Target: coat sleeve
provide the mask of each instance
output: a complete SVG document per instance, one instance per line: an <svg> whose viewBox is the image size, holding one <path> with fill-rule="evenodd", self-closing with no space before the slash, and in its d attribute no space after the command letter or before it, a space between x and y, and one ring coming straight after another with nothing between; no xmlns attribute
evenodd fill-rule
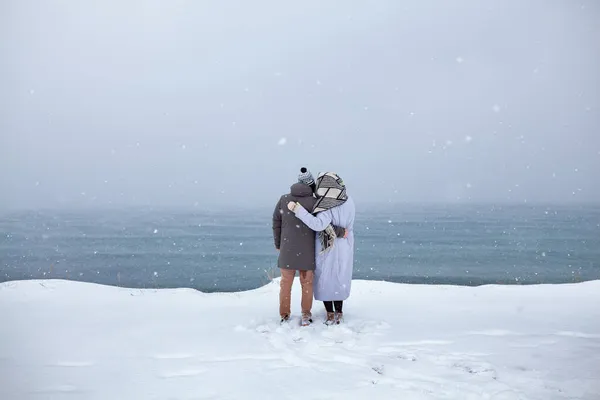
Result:
<svg viewBox="0 0 600 400"><path fill-rule="evenodd" d="M300 206L296 212L296 216L310 228L314 231L319 232L324 231L327 227L332 221L332 215L330 210L324 211L320 213L315 216L311 215L304 207Z"/></svg>
<svg viewBox="0 0 600 400"><path fill-rule="evenodd" d="M276 249L280 249L281 241L282 214L281 205L281 198L277 204L273 213L272 221L273 235L275 247Z"/></svg>

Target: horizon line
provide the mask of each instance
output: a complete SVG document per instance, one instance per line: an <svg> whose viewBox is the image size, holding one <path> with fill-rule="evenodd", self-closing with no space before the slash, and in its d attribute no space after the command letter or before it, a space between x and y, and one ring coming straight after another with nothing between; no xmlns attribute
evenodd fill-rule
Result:
<svg viewBox="0 0 600 400"><path fill-rule="evenodd" d="M0 208L0 215L9 213L30 212L75 211L107 211L130 210L135 209L153 211L195 211L204 212L217 211L271 209L272 205L258 204L238 206L231 204L220 205L212 204L201 205L189 204L158 205L144 204L106 204L102 205L78 204L61 204L41 207L12 207ZM459 202L427 201L401 201L391 202L365 201L358 204L369 207L377 206L382 208L403 206L410 207L510 207L518 206L531 207L600 207L600 201L538 201L532 202L497 201Z"/></svg>

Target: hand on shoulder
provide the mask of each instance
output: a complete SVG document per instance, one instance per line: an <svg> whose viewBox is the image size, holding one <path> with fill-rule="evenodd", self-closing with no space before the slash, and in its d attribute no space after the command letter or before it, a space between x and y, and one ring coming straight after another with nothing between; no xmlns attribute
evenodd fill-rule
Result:
<svg viewBox="0 0 600 400"><path fill-rule="evenodd" d="M287 206L289 210L295 213L298 211L301 206L299 203L295 202L289 202Z"/></svg>

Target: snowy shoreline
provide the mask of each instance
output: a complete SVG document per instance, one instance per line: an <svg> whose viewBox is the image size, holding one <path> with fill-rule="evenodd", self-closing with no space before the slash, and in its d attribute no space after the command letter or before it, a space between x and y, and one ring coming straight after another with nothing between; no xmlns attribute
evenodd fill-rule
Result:
<svg viewBox="0 0 600 400"><path fill-rule="evenodd" d="M63 280L29 280L0 283L0 315L4 316L0 331L0 374L5 380L0 387L1 399L255 399L333 398L474 399L506 400L513 399L599 399L600 382L600 281L520 286L487 285L474 287L458 286L413 285L372 281L354 281L351 297L346 306L346 324L335 327L323 326L322 304L314 302L315 325L302 329L296 322L280 327L277 316L278 279L258 289L232 293L205 293L192 289L131 289ZM294 284L293 313L299 314L299 281Z"/></svg>

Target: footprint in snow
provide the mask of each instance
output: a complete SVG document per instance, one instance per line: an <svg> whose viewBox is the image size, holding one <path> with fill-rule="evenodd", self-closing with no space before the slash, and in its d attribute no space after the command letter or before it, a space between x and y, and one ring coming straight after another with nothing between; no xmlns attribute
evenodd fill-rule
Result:
<svg viewBox="0 0 600 400"><path fill-rule="evenodd" d="M396 356L396 358L403 360L410 361L414 362L418 360L417 359L415 356L410 355L406 355L401 354Z"/></svg>
<svg viewBox="0 0 600 400"><path fill-rule="evenodd" d="M382 365L380 366L372 367L372 370L376 372L377 374L382 375L384 374L384 366Z"/></svg>
<svg viewBox="0 0 600 400"><path fill-rule="evenodd" d="M495 370L491 365L483 363L456 363L451 366L458 369L459 369L473 375L487 376L497 381L497 374Z"/></svg>
<svg viewBox="0 0 600 400"><path fill-rule="evenodd" d="M412 361L417 361L417 357L411 354L407 354L403 353L404 349L393 347L385 347L385 346L377 349L377 353L382 353L389 356L389 357L396 358L403 360ZM396 354L399 353L401 354Z"/></svg>

